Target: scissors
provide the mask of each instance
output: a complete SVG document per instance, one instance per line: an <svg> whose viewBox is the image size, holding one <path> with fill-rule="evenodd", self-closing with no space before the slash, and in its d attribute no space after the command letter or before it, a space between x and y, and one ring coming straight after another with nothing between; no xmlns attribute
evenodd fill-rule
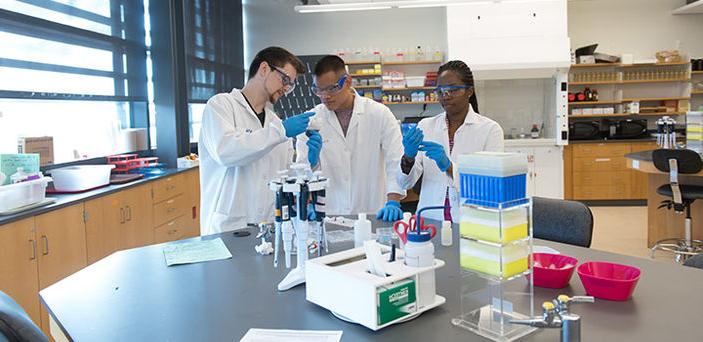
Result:
<svg viewBox="0 0 703 342"><path fill-rule="evenodd" d="M407 223L400 220L394 223L393 229L396 234L403 243L407 243L407 237L408 233L414 232L418 232L417 226L417 222L416 215L413 215L409 220L409 222ZM431 239L435 236L437 231L436 227L432 224L424 225L424 219L420 218L420 224L419 228L421 232L426 230L431 231Z"/></svg>

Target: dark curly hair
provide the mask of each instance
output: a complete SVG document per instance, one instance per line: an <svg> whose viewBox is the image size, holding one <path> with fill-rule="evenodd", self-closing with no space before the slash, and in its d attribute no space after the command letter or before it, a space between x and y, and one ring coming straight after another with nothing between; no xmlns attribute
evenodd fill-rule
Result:
<svg viewBox="0 0 703 342"><path fill-rule="evenodd" d="M462 61L458 60L453 60L441 65L438 71L438 75L445 71L450 71L455 72L466 86L470 86L473 90L473 93L469 99L469 102L474 112L479 113L479 110L476 95L476 91L474 85L474 81L473 74L471 70L467 64Z"/></svg>

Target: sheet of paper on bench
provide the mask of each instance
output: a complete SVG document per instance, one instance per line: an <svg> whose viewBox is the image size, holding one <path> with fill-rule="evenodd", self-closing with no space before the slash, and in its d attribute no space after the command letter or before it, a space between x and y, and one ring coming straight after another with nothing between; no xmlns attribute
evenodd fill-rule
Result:
<svg viewBox="0 0 703 342"><path fill-rule="evenodd" d="M239 342L267 342L271 341L282 342L339 342L341 339L342 331L326 331L304 330L288 330L266 329L255 329L251 328Z"/></svg>
<svg viewBox="0 0 703 342"><path fill-rule="evenodd" d="M220 237L216 239L192 241L180 243L170 244L163 247L163 251L167 266L193 263L217 260L230 259L232 256Z"/></svg>

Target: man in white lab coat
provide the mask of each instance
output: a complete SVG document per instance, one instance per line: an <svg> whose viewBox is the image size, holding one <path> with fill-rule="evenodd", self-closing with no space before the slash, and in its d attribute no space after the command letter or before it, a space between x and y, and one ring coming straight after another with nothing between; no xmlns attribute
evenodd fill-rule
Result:
<svg viewBox="0 0 703 342"><path fill-rule="evenodd" d="M286 169L292 160L293 152L291 138L304 132L307 128L311 114L302 114L282 121L273 110L273 104L282 96L293 90L297 74L305 72L303 63L291 53L279 47L270 47L261 51L254 57L249 70L249 78L243 89L234 89L229 93L217 94L208 101L203 114L199 145L201 194L201 234L205 235L245 228L248 223L258 223L262 221L273 221L274 209L274 195L266 184L277 175L277 171Z"/></svg>
<svg viewBox="0 0 703 342"><path fill-rule="evenodd" d="M399 171L399 165L402 154L402 139L399 124L389 108L371 99L360 96L351 88L351 77L347 74L344 61L337 56L330 55L322 58L315 66L315 80L312 91L324 102L314 108L315 120L320 123L319 133L323 142L324 148L320 148L312 139L301 135L297 141L297 161L308 163L314 168L319 168L330 181L326 194L326 214L331 215L342 215L377 212L377 218L393 222L403 217L399 201L406 195L405 190L398 185L396 175Z"/></svg>

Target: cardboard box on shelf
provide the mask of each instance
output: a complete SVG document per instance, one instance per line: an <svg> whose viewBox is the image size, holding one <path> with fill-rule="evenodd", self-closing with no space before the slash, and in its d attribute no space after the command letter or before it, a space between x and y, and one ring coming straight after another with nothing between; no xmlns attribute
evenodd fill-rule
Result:
<svg viewBox="0 0 703 342"><path fill-rule="evenodd" d="M18 153L37 153L40 157L40 166L44 166L54 164L54 156L53 137L49 136L42 137L22 137L18 138Z"/></svg>

